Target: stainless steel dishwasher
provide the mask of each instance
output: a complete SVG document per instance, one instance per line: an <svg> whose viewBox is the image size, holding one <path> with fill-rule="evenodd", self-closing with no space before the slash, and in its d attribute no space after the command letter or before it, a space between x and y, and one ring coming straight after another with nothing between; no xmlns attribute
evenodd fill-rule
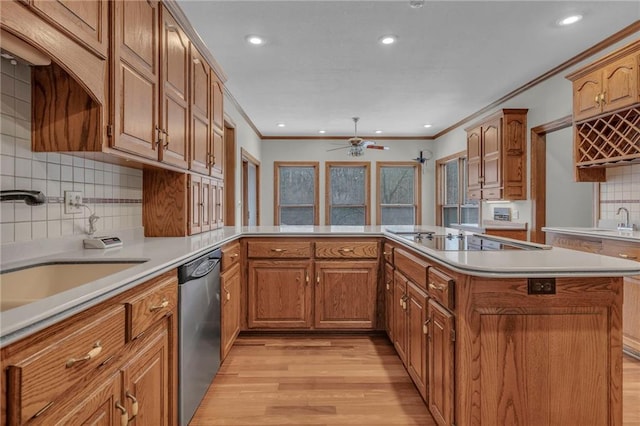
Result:
<svg viewBox="0 0 640 426"><path fill-rule="evenodd" d="M179 367L179 413L180 425L184 426L188 425L218 370L220 363L221 312L220 293L220 270L221 250L217 249L178 268L179 289L178 325L179 331L179 353L178 357Z"/></svg>

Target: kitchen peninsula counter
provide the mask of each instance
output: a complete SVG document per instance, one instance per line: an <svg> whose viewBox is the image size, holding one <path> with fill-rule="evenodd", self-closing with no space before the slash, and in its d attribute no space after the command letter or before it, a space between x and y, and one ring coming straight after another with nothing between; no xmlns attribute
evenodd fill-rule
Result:
<svg viewBox="0 0 640 426"><path fill-rule="evenodd" d="M183 238L145 238L126 242L122 248L103 250L77 249L51 253L38 251L35 243L9 244L2 247L2 272L41 263L71 261L77 262L142 260L143 262L125 270L28 304L0 312L0 346L4 346L83 310L189 261L210 250L242 237L280 237L303 238L330 237L385 237L413 250L455 271L473 276L505 278L522 277L559 277L563 276L616 277L640 274L640 263L559 248L528 250L489 251L437 251L426 248L388 231L387 228L408 231L428 231L443 234L460 231L448 228L426 226L408 227L391 227L369 226L362 227L302 226L262 226L258 227L227 227L211 232ZM75 240L74 245L81 246L81 240Z"/></svg>

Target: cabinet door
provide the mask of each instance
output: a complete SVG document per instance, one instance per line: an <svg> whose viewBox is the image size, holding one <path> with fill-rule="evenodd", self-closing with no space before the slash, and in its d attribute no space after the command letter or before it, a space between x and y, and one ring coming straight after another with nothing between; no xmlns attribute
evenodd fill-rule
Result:
<svg viewBox="0 0 640 426"><path fill-rule="evenodd" d="M151 337L145 347L136 352L133 358L126 363L122 368L126 408L130 418L129 425L134 426L154 425L163 426L171 424L171 415L169 411L169 402L171 397L177 397L170 391L169 370L169 337L166 329L162 329Z"/></svg>
<svg viewBox="0 0 640 426"><path fill-rule="evenodd" d="M394 308L393 331L393 340L394 346L400 358L406 367L407 354L407 306L408 308L406 291L407 285L407 281L405 277L396 270L394 273L394 279L393 302L395 304Z"/></svg>
<svg viewBox="0 0 640 426"><path fill-rule="evenodd" d="M108 28L108 0L102 0L66 1L62 0L33 0L33 7L40 11L52 20L61 26L63 30L69 34L81 43L89 47L97 53L103 58L107 58L108 40L107 36Z"/></svg>
<svg viewBox="0 0 640 426"><path fill-rule="evenodd" d="M221 343L221 360L224 360L231 348L240 330L240 295L241 287L240 268L237 264L230 270L221 275L222 300Z"/></svg>
<svg viewBox="0 0 640 426"><path fill-rule="evenodd" d="M602 92L602 86L601 79L602 71L598 70L573 82L573 115L574 121L579 121L597 115L601 112L601 106L599 97Z"/></svg>
<svg viewBox="0 0 640 426"><path fill-rule="evenodd" d="M189 117L189 61L190 42L184 32L170 14L163 7L162 11L161 46L161 62L162 66L161 75L161 116L162 142L159 148L159 160L186 169L188 165Z"/></svg>
<svg viewBox="0 0 640 426"><path fill-rule="evenodd" d="M315 263L316 271L315 304L315 318L314 327L319 328L371 329L375 327L377 268L377 261L323 261Z"/></svg>
<svg viewBox="0 0 640 426"><path fill-rule="evenodd" d="M212 134L212 146L211 169L211 174L216 177L222 179L224 170L224 152L223 141L224 139L222 133L216 130L214 130Z"/></svg>
<svg viewBox="0 0 640 426"><path fill-rule="evenodd" d="M202 178L194 175L189 175L189 198L188 203L190 211L189 214L189 224L188 231L190 235L202 232L202 212L203 202L202 198L203 194L202 187Z"/></svg>
<svg viewBox="0 0 640 426"><path fill-rule="evenodd" d="M214 204L213 209L214 213L214 225L211 227L220 228L224 226L224 186L223 181L213 180Z"/></svg>
<svg viewBox="0 0 640 426"><path fill-rule="evenodd" d="M211 127L211 107L210 70L208 64L196 49L192 47L192 62L191 85L192 89L191 108L191 148L190 169L205 174L210 174L211 152L210 145L212 136Z"/></svg>
<svg viewBox="0 0 640 426"><path fill-rule="evenodd" d="M219 132L223 132L223 120L224 116L223 107L223 100L224 96L223 87L222 83L213 70L211 73L212 89L212 121L213 125Z"/></svg>
<svg viewBox="0 0 640 426"><path fill-rule="evenodd" d="M125 408L120 399L121 395L121 380L120 373L118 372L104 380L100 378L71 398L54 405L52 409L33 419L29 424L36 425L73 426L77 425L112 426L122 425L121 421L123 414L128 420L128 413L124 413Z"/></svg>
<svg viewBox="0 0 640 426"><path fill-rule="evenodd" d="M248 328L309 328L311 324L311 298L310 281L312 274L311 260L298 261L282 260L250 260L248 270Z"/></svg>
<svg viewBox="0 0 640 426"><path fill-rule="evenodd" d="M427 295L410 282L407 287L408 297L407 303L408 319L408 330L407 369L421 395L426 402L427 398L427 325L427 303L428 299Z"/></svg>
<svg viewBox="0 0 640 426"><path fill-rule="evenodd" d="M202 201L202 221L201 232L205 232L215 228L215 185L210 179L202 178L202 195L201 193Z"/></svg>
<svg viewBox="0 0 640 426"><path fill-rule="evenodd" d="M623 320L623 342L624 348L640 356L640 276L634 277L625 277L624 282Z"/></svg>
<svg viewBox="0 0 640 426"><path fill-rule="evenodd" d="M470 130L467 134L467 183L468 199L480 199L481 195L480 191L482 178L482 149L481 140L482 142L481 127Z"/></svg>
<svg viewBox="0 0 640 426"><path fill-rule="evenodd" d="M428 307L429 318L428 355L429 364L428 387L429 408L432 415L439 425L452 425L454 421L454 345L454 319L453 315L433 300L429 300Z"/></svg>
<svg viewBox="0 0 640 426"><path fill-rule="evenodd" d="M638 65L635 57L631 55L612 64L604 69L602 77L602 108L603 112L607 112L616 110L638 102Z"/></svg>
<svg viewBox="0 0 640 426"><path fill-rule="evenodd" d="M482 168L483 172L482 189L495 188L499 188L502 182L501 177L501 140L501 117L486 123L482 127Z"/></svg>
<svg viewBox="0 0 640 426"><path fill-rule="evenodd" d="M394 270L391 264L385 263L385 268L385 329L390 340L393 342L393 328L394 310L396 306L394 302L393 291L394 293L394 287L393 278Z"/></svg>
<svg viewBox="0 0 640 426"><path fill-rule="evenodd" d="M157 159L156 143L159 139L158 125L159 85L159 33L158 29L159 15L159 6L157 1L117 1L112 3L114 15L112 40L113 44L112 73L113 77L112 96L112 123L114 127L111 143L112 147L152 159Z"/></svg>

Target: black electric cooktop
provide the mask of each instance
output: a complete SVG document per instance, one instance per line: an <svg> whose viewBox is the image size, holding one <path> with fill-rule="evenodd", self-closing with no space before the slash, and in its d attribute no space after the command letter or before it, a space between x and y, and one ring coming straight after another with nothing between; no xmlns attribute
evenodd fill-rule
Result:
<svg viewBox="0 0 640 426"><path fill-rule="evenodd" d="M512 250L534 250L539 248L533 246L497 240L478 235L454 234L450 233L445 235L440 235L433 232L419 232L409 231L405 232L399 231L398 232L390 231L403 238L433 250L442 251L489 251Z"/></svg>

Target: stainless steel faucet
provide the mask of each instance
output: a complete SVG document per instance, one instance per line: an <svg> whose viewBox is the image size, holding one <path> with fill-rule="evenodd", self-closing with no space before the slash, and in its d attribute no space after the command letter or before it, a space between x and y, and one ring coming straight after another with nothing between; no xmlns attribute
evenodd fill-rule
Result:
<svg viewBox="0 0 640 426"><path fill-rule="evenodd" d="M619 230L628 231L634 231L635 229L635 225L630 223L629 219L630 215L628 209L624 207L620 207L617 212L618 213L615 214L620 215L621 211L626 213L626 217L624 222L622 222L618 223L617 229Z"/></svg>
<svg viewBox="0 0 640 426"><path fill-rule="evenodd" d="M0 201L24 201L28 205L40 205L46 203L46 198L44 194L39 191L25 190L2 190L0 193Z"/></svg>

